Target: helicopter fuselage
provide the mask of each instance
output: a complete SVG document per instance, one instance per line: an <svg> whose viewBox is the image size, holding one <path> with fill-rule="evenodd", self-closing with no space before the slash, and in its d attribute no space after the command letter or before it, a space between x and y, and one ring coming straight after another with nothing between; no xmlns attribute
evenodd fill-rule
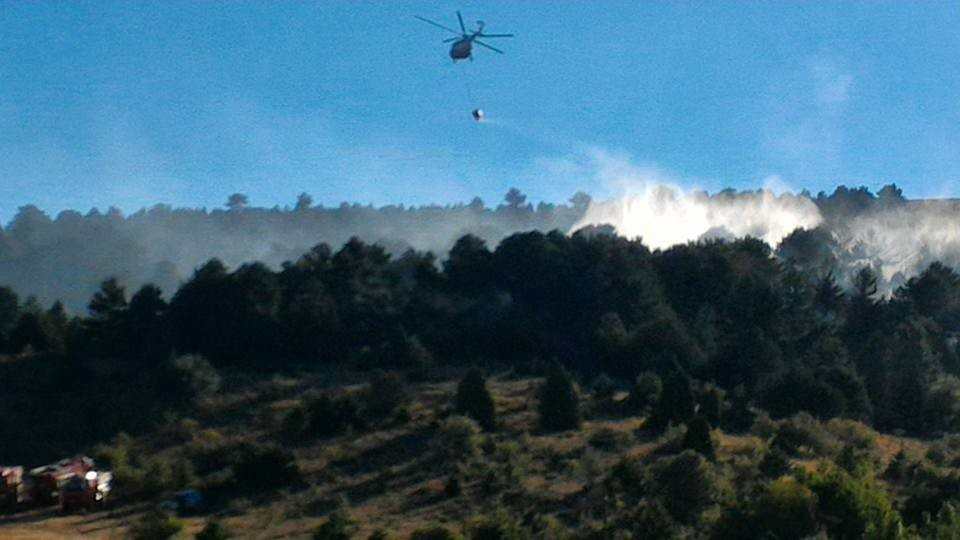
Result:
<svg viewBox="0 0 960 540"><path fill-rule="evenodd" d="M469 36L454 42L450 50L450 57L455 61L470 58L472 53L472 45L473 37Z"/></svg>

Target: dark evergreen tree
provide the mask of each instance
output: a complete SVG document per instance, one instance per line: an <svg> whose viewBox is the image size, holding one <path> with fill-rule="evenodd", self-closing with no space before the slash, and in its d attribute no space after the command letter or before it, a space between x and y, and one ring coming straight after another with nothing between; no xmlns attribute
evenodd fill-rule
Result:
<svg viewBox="0 0 960 540"><path fill-rule="evenodd" d="M571 377L567 372L557 365L551 369L540 392L539 415L539 420L541 428L547 431L560 431L579 428L581 420L579 405L579 397Z"/></svg>
<svg viewBox="0 0 960 540"><path fill-rule="evenodd" d="M8 287L0 287L0 352L8 352L8 340L11 331L17 323L19 316L19 299L15 292Z"/></svg>
<svg viewBox="0 0 960 540"><path fill-rule="evenodd" d="M684 438L683 447L689 449L696 451L712 461L715 459L715 447L711 435L711 427L709 422L701 415L696 415L690 422L687 427L687 431Z"/></svg>
<svg viewBox="0 0 960 540"><path fill-rule="evenodd" d="M495 404L486 386L486 382L481 372L477 368L469 371L463 380L459 383L455 400L455 408L458 413L468 416L474 419L484 431L493 431L496 427Z"/></svg>
<svg viewBox="0 0 960 540"><path fill-rule="evenodd" d="M688 423L693 417L696 411L696 403L692 391L690 378L679 370L673 370L664 380L662 395L646 425L655 430L661 430L670 424Z"/></svg>

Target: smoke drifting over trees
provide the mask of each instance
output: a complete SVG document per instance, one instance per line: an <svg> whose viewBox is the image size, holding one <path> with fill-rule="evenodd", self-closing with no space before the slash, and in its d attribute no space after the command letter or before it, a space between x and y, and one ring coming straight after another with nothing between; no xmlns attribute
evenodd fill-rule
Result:
<svg viewBox="0 0 960 540"><path fill-rule="evenodd" d="M230 194L223 209L186 209L159 205L125 216L113 207L104 214L94 209L85 215L67 210L52 218L34 205L24 206L4 229L0 230L0 284L11 287L23 297L34 294L44 305L60 299L76 312L85 310L86 303L106 277L115 277L130 288L138 288L145 283L154 283L169 295L201 264L214 257L231 267L257 260L276 268L284 261L295 259L320 242L339 247L353 237L384 246L390 254L398 255L409 249L446 253L460 237L471 233L494 245L509 234L526 230L569 230L589 206L590 198L580 192L567 204L529 204L519 190L511 190L501 205L490 209L478 197L466 205L410 207L398 206L375 207L344 203L334 208L316 207L307 193L300 194L293 208L254 208L244 194Z"/></svg>
<svg viewBox="0 0 960 540"><path fill-rule="evenodd" d="M960 261L960 221L957 217L958 201L906 201L895 186L887 186L875 195L864 188L850 189L841 186L832 194L775 195L766 191L724 191L711 195L655 185L638 195L605 202L592 202L586 194L578 193L566 204L530 204L519 190L509 190L502 204L492 209L477 198L467 204L416 207L388 206L378 208L345 203L335 208L316 207L308 193L301 194L292 208L257 208L242 193L229 196L224 209L185 209L159 205L125 216L113 207L103 214L95 209L85 215L67 210L52 218L34 205L24 206L0 233L0 284L11 286L22 298L33 295L45 306L60 299L72 310L81 311L103 280L111 276L132 289L152 282L168 295L200 265L213 257L230 267L257 260L275 268L321 242L337 248L353 237L383 246L396 256L411 248L444 256L459 238L470 233L494 246L511 233L530 230L572 232L584 226L611 224L622 236L639 237L654 250L705 238L757 237L778 248L777 254L825 272L833 271L842 286L849 286L853 269L868 265L878 273L880 292L889 292L937 259L956 267Z"/></svg>

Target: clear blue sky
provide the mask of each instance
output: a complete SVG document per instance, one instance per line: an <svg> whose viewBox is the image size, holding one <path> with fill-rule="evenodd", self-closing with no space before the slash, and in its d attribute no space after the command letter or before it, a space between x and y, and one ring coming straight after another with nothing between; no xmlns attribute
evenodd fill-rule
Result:
<svg viewBox="0 0 960 540"><path fill-rule="evenodd" d="M796 189L831 190L838 183L878 186L894 180L912 197L960 195L960 6L955 2L702 2L323 2L4 2L0 8L0 221L7 222L20 205L34 203L53 214L62 209L116 206L128 211L159 202L190 206L219 206L231 192L246 192L254 205L291 204L301 190L328 206L347 199L378 204L466 201L476 194L495 204L510 185L519 187L534 200L562 201L580 188L603 197L616 194L599 173L596 155L612 155L641 167L655 167L686 186L756 188L773 179ZM489 32L516 32L516 39L498 41L506 56L479 49L473 63L451 65L441 31L413 19L415 13L453 26L458 6L468 21L484 18ZM468 114L476 105L485 109L492 122L476 126Z"/></svg>

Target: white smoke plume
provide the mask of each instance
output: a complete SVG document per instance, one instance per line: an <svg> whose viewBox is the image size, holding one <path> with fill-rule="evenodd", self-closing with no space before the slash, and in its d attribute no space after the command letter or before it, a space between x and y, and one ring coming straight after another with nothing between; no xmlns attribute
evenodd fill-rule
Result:
<svg viewBox="0 0 960 540"><path fill-rule="evenodd" d="M657 169L637 167L623 160L602 152L594 152L592 158L597 167L595 175L598 180L620 190L622 194L614 199L592 203L582 220L574 226L573 230L590 225L612 225L618 233L629 238L639 237L651 248L660 249L706 237L735 237L752 236L763 240L774 247L787 235L797 228L814 228L823 221L816 205L808 198L787 193L779 195L768 189L738 193L722 192L712 196L702 191L684 190L670 181L669 177Z"/></svg>
<svg viewBox="0 0 960 540"><path fill-rule="evenodd" d="M926 200L922 201L906 201L899 204L888 205L854 216L838 216L830 220L830 228L839 245L841 265L848 267L869 265L877 270L884 290L888 292L900 285L907 279L921 272L932 262L939 261L954 268L960 268L960 202L953 200Z"/></svg>

